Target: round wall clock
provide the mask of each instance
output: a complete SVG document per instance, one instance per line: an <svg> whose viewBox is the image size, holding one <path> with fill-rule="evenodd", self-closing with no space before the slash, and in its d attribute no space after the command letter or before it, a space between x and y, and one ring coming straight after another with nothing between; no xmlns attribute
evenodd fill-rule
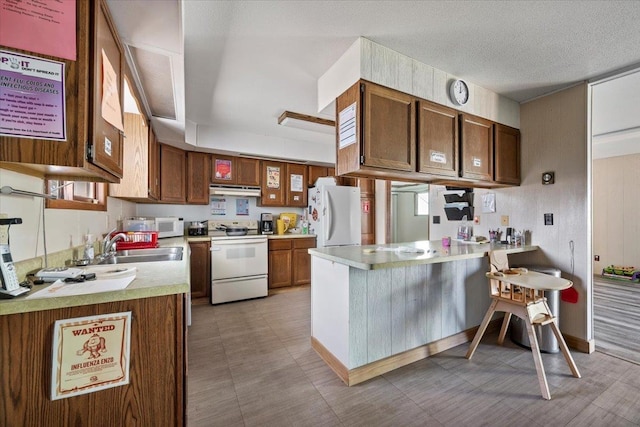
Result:
<svg viewBox="0 0 640 427"><path fill-rule="evenodd" d="M457 79L452 82L450 86L450 97L452 102L458 105L464 105L468 102L469 98L469 89L465 81L461 80L462 79Z"/></svg>

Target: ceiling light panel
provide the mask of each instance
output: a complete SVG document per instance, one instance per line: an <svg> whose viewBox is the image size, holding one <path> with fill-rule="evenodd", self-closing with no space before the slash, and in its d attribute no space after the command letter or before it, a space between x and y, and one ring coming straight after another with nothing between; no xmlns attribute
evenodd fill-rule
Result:
<svg viewBox="0 0 640 427"><path fill-rule="evenodd" d="M176 120L176 112L174 91L171 67L171 57L128 45L128 47L138 76L143 87L142 89L147 100L151 113L155 117L164 118Z"/></svg>

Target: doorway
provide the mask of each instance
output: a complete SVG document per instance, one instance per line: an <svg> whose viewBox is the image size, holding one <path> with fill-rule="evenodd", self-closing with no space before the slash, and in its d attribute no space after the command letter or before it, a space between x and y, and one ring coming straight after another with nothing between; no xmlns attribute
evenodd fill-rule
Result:
<svg viewBox="0 0 640 427"><path fill-rule="evenodd" d="M591 163L592 179L591 188L593 268L593 327L596 350L640 364L640 283L640 279L634 279L633 273L640 270L640 227L637 220L637 213L640 209L640 188L637 184L640 178L640 69L595 82L591 86L591 128L592 158Z"/></svg>
<svg viewBox="0 0 640 427"><path fill-rule="evenodd" d="M392 181L391 186L391 230L390 243L412 242L422 240L429 240L429 184L418 184Z"/></svg>

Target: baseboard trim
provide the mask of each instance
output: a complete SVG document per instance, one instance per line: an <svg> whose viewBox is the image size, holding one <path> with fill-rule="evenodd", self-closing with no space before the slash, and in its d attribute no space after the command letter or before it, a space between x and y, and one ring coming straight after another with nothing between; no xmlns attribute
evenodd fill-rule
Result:
<svg viewBox="0 0 640 427"><path fill-rule="evenodd" d="M344 383L349 386L355 385L414 362L445 351L457 346L471 341L478 330L477 326L445 338L416 348L349 370L328 350L315 338L311 336L311 346ZM490 322L485 333L491 332L499 330L502 323L502 318L498 318Z"/></svg>
<svg viewBox="0 0 640 427"><path fill-rule="evenodd" d="M569 335L563 333L564 340L569 347L583 353L592 354L595 350L595 340L586 340Z"/></svg>

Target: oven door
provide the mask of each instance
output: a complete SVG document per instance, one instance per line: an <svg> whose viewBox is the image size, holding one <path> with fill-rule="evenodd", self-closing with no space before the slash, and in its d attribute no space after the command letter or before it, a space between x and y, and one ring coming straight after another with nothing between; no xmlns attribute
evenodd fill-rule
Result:
<svg viewBox="0 0 640 427"><path fill-rule="evenodd" d="M216 280L241 277L266 275L268 271L268 245L266 238L242 238L239 239L213 240L211 244L211 258L212 280Z"/></svg>

